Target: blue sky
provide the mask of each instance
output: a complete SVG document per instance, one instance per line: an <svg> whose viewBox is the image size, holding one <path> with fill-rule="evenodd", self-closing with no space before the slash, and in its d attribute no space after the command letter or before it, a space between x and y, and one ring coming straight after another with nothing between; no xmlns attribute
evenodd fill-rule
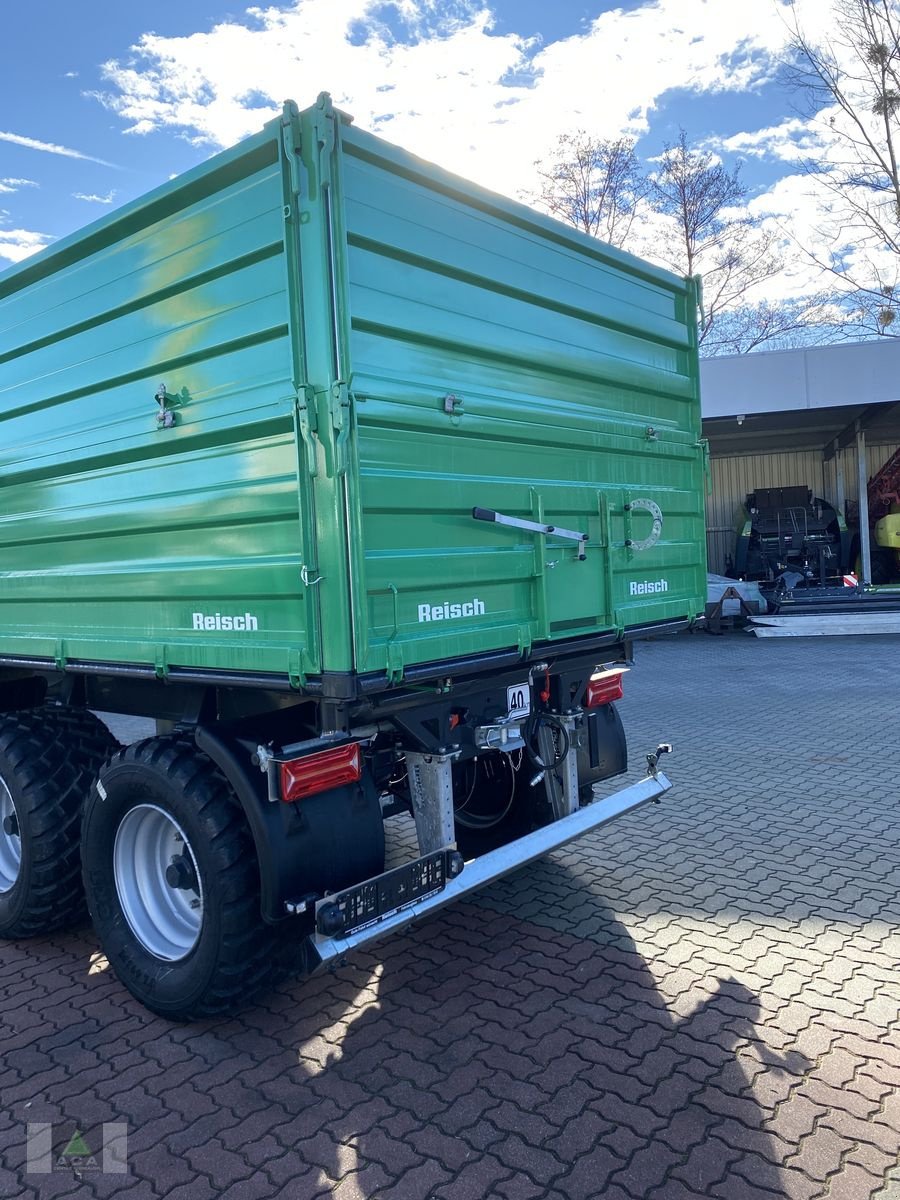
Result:
<svg viewBox="0 0 900 1200"><path fill-rule="evenodd" d="M534 161L547 153L557 134L582 128L606 137L629 132L648 159L683 126L693 139L703 139L729 162L741 161L760 215L797 210L800 184L795 143L804 130L790 129L794 100L777 81L776 61L785 37L782 0L630 0L615 5L601 0L396 0L294 0L257 9L220 5L211 0L158 0L153 6L100 0L32 3L5 6L2 19L6 52L0 79L0 266L111 211L254 129L288 94L304 106L324 87L366 127L500 191L523 197L535 186ZM814 11L821 0L798 0Z"/></svg>
<svg viewBox="0 0 900 1200"><path fill-rule="evenodd" d="M13 224L61 236L92 220L109 206L74 199L73 193L105 196L114 191L114 206L135 197L168 177L195 164L203 155L180 138L169 137L149 140L123 136L123 122L96 100L85 94L102 87L101 64L126 52L150 26L147 13L153 12L153 27L171 36L186 35L206 27L230 11L201 0L158 0L152 7L106 0L77 3L50 2L7 5L2 18L7 51L0 77L0 130L71 148L114 164L108 167L0 141L0 178L33 179L40 187L23 187L16 195L0 194L0 207L9 212Z"/></svg>

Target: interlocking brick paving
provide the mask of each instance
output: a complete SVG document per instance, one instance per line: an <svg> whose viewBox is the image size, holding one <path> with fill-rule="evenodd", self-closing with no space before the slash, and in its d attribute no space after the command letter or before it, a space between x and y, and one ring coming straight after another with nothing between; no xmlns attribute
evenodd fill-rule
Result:
<svg viewBox="0 0 900 1200"><path fill-rule="evenodd" d="M643 809L321 977L287 985L234 1020L175 1027L141 1010L107 969L89 928L1 949L0 1196L235 1198L454 1200L603 1197L607 1200L773 1200L895 1200L900 1194L900 1026L896 681L900 647L891 637L765 641L700 635L642 645L622 703L635 777L658 739L673 740L677 753L665 764L677 787L660 805ZM26 1123L51 1122L68 1137L77 1127L93 1150L104 1122L127 1122L129 1158L125 1175L65 1167L44 1176L26 1172Z"/></svg>

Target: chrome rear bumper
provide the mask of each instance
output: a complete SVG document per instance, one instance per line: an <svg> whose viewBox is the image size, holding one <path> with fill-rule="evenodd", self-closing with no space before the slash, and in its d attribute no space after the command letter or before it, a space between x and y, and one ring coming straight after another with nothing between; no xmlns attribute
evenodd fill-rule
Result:
<svg viewBox="0 0 900 1200"><path fill-rule="evenodd" d="M447 881L442 891L412 903L409 907L387 915L375 924L341 936L325 937L317 934L309 940L322 966L334 963L349 952L364 947L406 927L443 907L566 844L645 804L658 799L673 786L663 772L656 772L638 782L506 845L470 861L460 875Z"/></svg>

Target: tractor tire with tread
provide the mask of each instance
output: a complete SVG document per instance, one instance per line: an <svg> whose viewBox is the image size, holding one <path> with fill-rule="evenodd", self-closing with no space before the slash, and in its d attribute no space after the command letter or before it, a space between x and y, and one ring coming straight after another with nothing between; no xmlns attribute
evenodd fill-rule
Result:
<svg viewBox="0 0 900 1200"><path fill-rule="evenodd" d="M81 812L92 782L102 764L119 746L104 724L87 710L51 705L0 716L0 781L5 805L12 806L13 825L3 831L6 854L4 861L10 866L12 847L19 859L15 875L9 868L0 887L0 937L15 938L43 935L82 921L86 916L79 852Z"/></svg>
<svg viewBox="0 0 900 1200"><path fill-rule="evenodd" d="M225 1015L245 1006L296 968L301 948L261 918L259 870L252 837L239 801L215 764L184 736L175 734L145 740L125 748L104 766L86 804L82 832L82 862L89 909L104 953L119 979L143 1005L170 1020L187 1020ZM149 855L144 861L141 838L134 838L134 891L132 887L132 859L116 848L129 840L123 831L135 823L135 815L148 814L157 827L177 830L190 857L192 883L169 885L192 892L197 925L192 946L183 941L180 950L161 958L153 926L154 912L130 906L129 895L140 897L148 872L155 870L157 895L162 896L160 927L164 924L168 874Z"/></svg>

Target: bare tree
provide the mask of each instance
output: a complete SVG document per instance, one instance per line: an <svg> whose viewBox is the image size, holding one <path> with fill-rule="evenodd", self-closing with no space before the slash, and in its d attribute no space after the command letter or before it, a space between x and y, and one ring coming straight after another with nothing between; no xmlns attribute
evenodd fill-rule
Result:
<svg viewBox="0 0 900 1200"><path fill-rule="evenodd" d="M807 113L818 127L824 152L806 168L831 195L831 219L819 230L820 240L831 248L825 254L809 251L811 257L836 277L846 292L856 293L851 308L869 332L894 336L900 334L897 302L900 297L900 4L895 0L833 0L829 37L811 37L804 29L792 0L791 5L791 59L788 69L789 82L805 97Z"/></svg>
<svg viewBox="0 0 900 1200"><path fill-rule="evenodd" d="M765 301L743 305L720 312L708 331L701 348L705 357L749 353L760 348L783 349L829 344L851 335L847 325L847 317L831 292L817 296L772 303Z"/></svg>
<svg viewBox="0 0 900 1200"><path fill-rule="evenodd" d="M628 240L638 206L647 191L647 181L636 153L634 140L623 137L612 140L594 138L582 130L574 133L560 135L550 158L535 163L541 180L541 189L538 199L548 211L587 233L621 249Z"/></svg>
<svg viewBox="0 0 900 1200"><path fill-rule="evenodd" d="M676 144L666 146L654 176L646 175L630 139L600 140L581 131L560 136L550 158L536 164L543 187L537 200L549 211L588 234L620 247L625 246L682 274L703 276L704 306L700 327L701 351L707 355L749 352L762 346L814 345L833 334L835 306L818 297L805 302L769 303L754 295L754 289L783 268L773 235L748 218L743 207L746 191L737 171L728 171L713 155L691 147L683 130Z"/></svg>
<svg viewBox="0 0 900 1200"><path fill-rule="evenodd" d="M775 309L754 303L754 290L784 267L777 251L775 235L761 228L748 217L741 206L747 191L739 177L739 169L730 171L710 153L691 147L683 129L675 143L666 144L651 185L650 202L667 221L657 252L670 268L685 275L701 274L703 282L704 308L700 325L700 342L714 344L713 330L726 314L741 309L763 316L749 350L766 341L765 330L773 325ZM744 352L742 344L731 352Z"/></svg>

